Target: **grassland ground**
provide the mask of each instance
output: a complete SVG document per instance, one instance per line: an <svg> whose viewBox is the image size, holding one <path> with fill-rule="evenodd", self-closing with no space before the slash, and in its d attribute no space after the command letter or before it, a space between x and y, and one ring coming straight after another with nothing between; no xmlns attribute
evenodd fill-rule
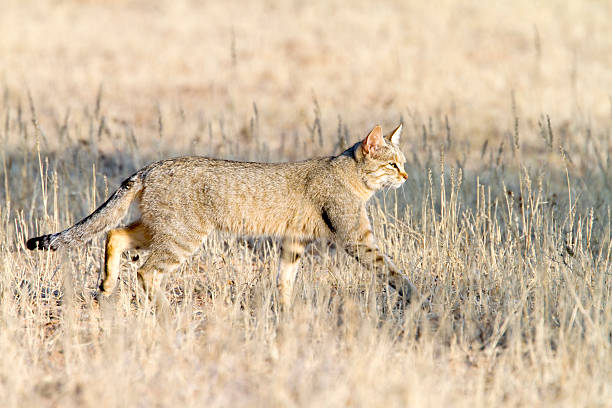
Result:
<svg viewBox="0 0 612 408"><path fill-rule="evenodd" d="M612 133L612 38L608 3L495 2L486 7L474 2L351 4L316 2L305 4L158 2L8 2L0 15L0 316L0 401L2 406L421 406L610 406L612 387L611 227ZM404 121L403 146L409 178L401 189L375 195L369 209L379 243L431 302L432 310L394 308L368 273L341 251L323 243L310 247L298 274L293 308L282 316L277 309L275 279L279 245L274 239L253 239L214 234L188 263L165 282L173 310L173 321L163 326L149 308L140 304L135 271L140 262L137 251L126 255L117 291L101 308L93 299L103 259L102 237L73 251L26 252L24 238L65 228L93 210L135 169L160 158L188 154L247 160L284 161L337 153L379 122L388 130Z"/></svg>

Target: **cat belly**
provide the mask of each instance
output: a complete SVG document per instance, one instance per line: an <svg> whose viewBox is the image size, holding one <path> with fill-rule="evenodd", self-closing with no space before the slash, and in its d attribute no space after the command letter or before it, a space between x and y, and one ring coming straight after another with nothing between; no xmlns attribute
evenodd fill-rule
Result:
<svg viewBox="0 0 612 408"><path fill-rule="evenodd" d="M215 225L217 229L230 232L241 235L260 236L291 237L302 239L313 239L323 237L320 218L305 209L283 208L266 211L265 209L257 208L255 209L251 208L244 211L235 211L229 212L216 219Z"/></svg>

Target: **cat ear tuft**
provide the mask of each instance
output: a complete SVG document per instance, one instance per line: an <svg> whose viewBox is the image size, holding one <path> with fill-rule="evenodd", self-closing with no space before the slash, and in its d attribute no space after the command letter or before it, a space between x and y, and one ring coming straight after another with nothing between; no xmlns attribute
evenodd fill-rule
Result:
<svg viewBox="0 0 612 408"><path fill-rule="evenodd" d="M403 124L401 122L398 127L392 132L391 132L387 138L391 143L397 146L399 146L400 138Z"/></svg>
<svg viewBox="0 0 612 408"><path fill-rule="evenodd" d="M382 131L381 127L378 125L374 127L374 128L362 142L362 147L365 153L368 154L376 150L385 144L384 137L383 139Z"/></svg>

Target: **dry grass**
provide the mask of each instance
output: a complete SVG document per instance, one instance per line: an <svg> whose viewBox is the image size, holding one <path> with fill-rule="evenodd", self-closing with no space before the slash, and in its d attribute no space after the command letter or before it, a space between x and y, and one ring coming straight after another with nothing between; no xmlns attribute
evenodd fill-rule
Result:
<svg viewBox="0 0 612 408"><path fill-rule="evenodd" d="M464 406L609 406L612 399L611 169L612 11L608 2L502 2L483 7L479 2L389 3L353 2L350 8L338 3L224 3L114 1L8 2L0 14L0 71L4 92L0 102L0 351L0 400L3 406ZM100 239L72 252L32 253L23 250L24 237L66 227L95 208L131 171L158 158L184 153L257 160L288 160L335 152L379 121L389 129L401 116L406 124L403 150L407 152L410 178L400 191L377 195L370 209L380 243L432 302L432 311L394 309L365 271L344 255L323 245L311 248L298 277L294 309L281 316L276 309L274 282L277 249L275 241L213 236L193 259L168 281L167 292L173 303L174 321L163 327L147 307L138 307L134 273L139 261L126 261L116 297L99 309L92 299L103 257Z"/></svg>

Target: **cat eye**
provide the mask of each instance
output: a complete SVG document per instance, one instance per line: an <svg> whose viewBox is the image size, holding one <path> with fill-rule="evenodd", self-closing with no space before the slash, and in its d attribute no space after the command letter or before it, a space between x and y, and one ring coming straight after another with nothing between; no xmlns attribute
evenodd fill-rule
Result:
<svg viewBox="0 0 612 408"><path fill-rule="evenodd" d="M396 163L392 162L390 163L389 163L392 167L399 171L400 170L398 165Z"/></svg>

